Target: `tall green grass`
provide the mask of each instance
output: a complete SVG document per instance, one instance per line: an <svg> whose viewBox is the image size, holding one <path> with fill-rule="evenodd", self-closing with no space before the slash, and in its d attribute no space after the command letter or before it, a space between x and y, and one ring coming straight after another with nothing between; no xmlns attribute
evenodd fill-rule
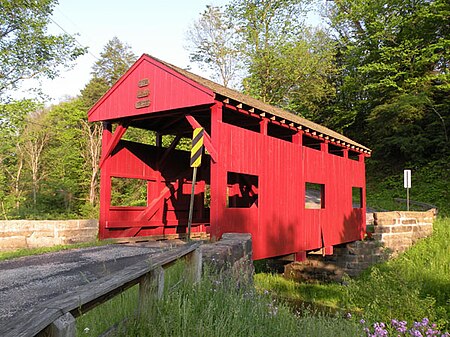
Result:
<svg viewBox="0 0 450 337"><path fill-rule="evenodd" d="M361 333L361 329L357 324L338 317L327 317L323 315L313 317L311 313L304 313L304 317L293 313L287 305L279 303L267 295L256 293L252 287L240 287L230 279L221 280L213 277L206 276L200 283L193 287L188 284L183 283L174 291L165 294L163 299L147 303L145 314L141 315L127 326L127 336L215 336L219 337L240 336L355 336Z"/></svg>
<svg viewBox="0 0 450 337"><path fill-rule="evenodd" d="M256 275L255 282L258 289L271 291L275 296L300 300L320 306L326 305L339 308L344 312L352 312L363 318L368 322L384 321L388 322L392 319L404 320L410 322L419 321L426 317L437 324L440 329L450 330L450 218L442 218L435 221L434 226L434 232L431 237L420 240L417 244L395 259L371 268L355 279L346 279L342 285L334 283L326 284L304 284L282 279L280 275L262 274Z"/></svg>
<svg viewBox="0 0 450 337"><path fill-rule="evenodd" d="M387 320L394 318L410 321L419 320L425 317L436 322L442 327L448 330L450 325L450 218L441 218L434 223L434 232L432 236L421 240L414 246L397 258L369 269L357 279L348 281L348 286L344 288L342 301L343 305L351 309L356 308L361 310L369 320Z"/></svg>
<svg viewBox="0 0 450 337"><path fill-rule="evenodd" d="M188 283L181 273L175 269L175 272L169 270L163 298L159 299L151 299L144 303L137 315L137 299L128 293L112 300L103 308L99 307L77 319L77 336L96 336L113 323L119 322L115 336L194 336L198 337L261 336L321 336L362 336L362 328L356 323L340 316L330 316L316 313L306 310L295 312L287 305L277 302L270 295L257 293L252 285L245 286L229 277L222 278L206 273L200 282L194 285ZM123 321L124 317L117 317L116 313L123 314L128 311L128 320Z"/></svg>

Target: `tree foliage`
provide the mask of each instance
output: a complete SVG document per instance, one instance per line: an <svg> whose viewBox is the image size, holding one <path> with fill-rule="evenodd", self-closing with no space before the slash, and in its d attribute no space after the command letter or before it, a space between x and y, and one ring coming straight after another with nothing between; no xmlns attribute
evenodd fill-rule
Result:
<svg viewBox="0 0 450 337"><path fill-rule="evenodd" d="M80 96L44 109L42 104L27 100L0 105L0 213L4 219L30 217L39 218L70 217L83 215L91 217L98 203L98 194L99 162L101 146L101 123L87 123L87 113L90 108L109 88L131 65L135 58L126 45L114 38L107 44L101 58L93 68L94 76L82 91ZM115 56L114 60L104 59Z"/></svg>
<svg viewBox="0 0 450 337"><path fill-rule="evenodd" d="M52 78L56 77L60 66L67 66L79 56L85 52L85 48L77 47L74 38L66 34L58 35L48 34L47 29L53 9L58 2L54 0L0 0L0 98L5 95L5 91L17 88L21 80L32 78L45 77Z"/></svg>
<svg viewBox="0 0 450 337"><path fill-rule="evenodd" d="M276 87L280 82L276 77L276 67L281 62L280 54L287 45L296 42L298 35L304 27L303 23L305 11L302 1L294 0L236 0L231 2L228 8L238 27L238 31L241 36L241 51L247 67L248 75L244 82L244 91L268 103L274 102Z"/></svg>
<svg viewBox="0 0 450 337"><path fill-rule="evenodd" d="M92 74L94 79L103 79L110 88L122 75L123 75L136 60L136 56L132 51L130 46L122 42L115 36L109 41L108 41L100 55L100 59L96 61L92 68Z"/></svg>
<svg viewBox="0 0 450 337"><path fill-rule="evenodd" d="M331 23L337 34L341 71L341 77L335 109L339 111L347 111L346 126L351 135L356 139L369 141L374 149L375 157L396 160L402 163L413 160L419 160L432 156L439 156L449 150L448 143L449 107L447 98L450 91L450 29L448 22L450 15L450 4L445 0L391 0L383 2L372 0L344 0L335 2L330 11Z"/></svg>
<svg viewBox="0 0 450 337"><path fill-rule="evenodd" d="M213 79L217 80L227 87L235 83L241 67L240 57L236 39L238 33L232 21L225 11L221 7L211 6L207 5L206 9L188 31L187 38L190 43L187 47L190 52L190 58L192 62L197 62L203 70L212 71L212 75Z"/></svg>
<svg viewBox="0 0 450 337"><path fill-rule="evenodd" d="M308 27L304 21L310 4L309 0L266 0L262 1L248 0L233 0L224 9L208 6L189 33L191 60L200 64L205 69L214 70L223 83L241 81L244 92L265 102L283 107L317 121L324 120L323 107L334 97L334 76L336 72L334 61L334 43L323 29Z"/></svg>

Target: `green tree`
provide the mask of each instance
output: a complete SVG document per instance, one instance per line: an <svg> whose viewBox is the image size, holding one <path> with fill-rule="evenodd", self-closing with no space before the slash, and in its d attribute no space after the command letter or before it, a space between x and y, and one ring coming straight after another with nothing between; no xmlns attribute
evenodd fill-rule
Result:
<svg viewBox="0 0 450 337"><path fill-rule="evenodd" d="M306 0L234 0L227 7L226 14L235 27L234 41L233 45L238 47L239 58L243 60L246 75L243 81L243 88L246 93L265 102L282 107L311 119L318 121L326 120L323 112L326 105L335 95L334 85L336 70L334 59L334 43L323 29L309 27L305 23L305 19L310 9L312 1Z"/></svg>
<svg viewBox="0 0 450 337"><path fill-rule="evenodd" d="M360 141L369 141L376 158L404 163L413 160L428 160L449 150L447 129L449 124L449 108L448 95L450 91L450 29L448 22L450 15L450 3L445 0L392 0L381 2L374 0L342 0L334 2L329 11L331 24L337 33L339 48L339 61L341 65L341 80L337 91L338 95L334 109L341 112L347 111L344 123L351 136Z"/></svg>
<svg viewBox="0 0 450 337"><path fill-rule="evenodd" d="M26 121L29 114L41 108L41 105L31 100L25 100L21 101L17 101L7 104L0 105L0 197L1 211L5 220L14 213L18 214L21 203L25 200L26 188L24 181L25 159L25 155L21 140L21 136L27 124Z"/></svg>
<svg viewBox="0 0 450 337"><path fill-rule="evenodd" d="M46 187L41 199L44 208L48 211L56 212L59 210L68 214L75 213L79 214L84 204L88 201L89 179L90 179L89 162L84 155L87 147L88 139L84 133L84 126L86 115L79 98L76 98L59 104L50 108L46 117L46 123L52 127L51 137L46 150L46 166L48 174L44 183Z"/></svg>
<svg viewBox="0 0 450 337"><path fill-rule="evenodd" d="M0 0L0 99L5 99L6 91L17 88L21 80L42 77L55 78L58 74L60 66L66 66L87 50L76 46L74 38L66 34L60 35L52 35L47 33L47 28L54 8L57 3L57 0Z"/></svg>
<svg viewBox="0 0 450 337"><path fill-rule="evenodd" d="M241 36L241 44L240 48L246 64L248 75L244 82L244 89L247 93L268 103L273 103L277 94L277 84L279 84L275 67L280 61L280 52L288 43L292 43L297 40L297 36L304 27L304 19L306 12L305 6L308 2L297 0L233 0L228 7L229 15L234 18L237 29Z"/></svg>
<svg viewBox="0 0 450 337"><path fill-rule="evenodd" d="M90 172L89 177L89 196L88 198L90 206L95 207L98 197L99 162L101 151L101 141L102 127L100 123L87 123L87 112L106 92L131 66L137 58L128 45L120 41L117 37L113 37L106 45L100 55L100 59L93 65L91 73L93 77L81 92L79 103L79 107L84 113L84 117L81 122L81 128L82 134L86 142L81 153L87 164L86 170Z"/></svg>
<svg viewBox="0 0 450 337"><path fill-rule="evenodd" d="M106 45L100 55L100 59L93 64L92 71L93 78L103 79L110 88L129 68L136 60L136 56L132 51L129 45L120 41L117 37L113 37Z"/></svg>
<svg viewBox="0 0 450 337"><path fill-rule="evenodd" d="M43 158L44 152L49 142L51 130L46 123L45 117L46 119L47 110L43 109L40 109L30 112L26 118L26 124L20 136L18 146L20 146L24 160L29 170L31 177L33 208L36 208L37 200L37 195L40 185L41 180L45 177L46 173L43 164L44 160Z"/></svg>
<svg viewBox="0 0 450 337"><path fill-rule="evenodd" d="M198 63L203 70L212 71L212 78L227 87L236 83L238 79L238 74L242 66L240 59L240 55L237 43L238 32L233 24L232 20L222 8L208 5L198 20L197 19L187 33L187 39L190 44L186 47L190 52L190 61Z"/></svg>

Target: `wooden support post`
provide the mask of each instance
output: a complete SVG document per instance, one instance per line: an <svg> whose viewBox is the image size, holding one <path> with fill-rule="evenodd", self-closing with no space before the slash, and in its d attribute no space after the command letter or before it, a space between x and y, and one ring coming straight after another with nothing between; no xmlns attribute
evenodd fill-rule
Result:
<svg viewBox="0 0 450 337"><path fill-rule="evenodd" d="M99 239L103 239L107 238L106 221L111 198L111 187L110 166L106 163L100 170L100 203L99 226ZM103 122L102 145L102 157L106 157L107 149L108 145L111 141L112 137L112 127L111 123L107 122Z"/></svg>
<svg viewBox="0 0 450 337"><path fill-rule="evenodd" d="M164 290L164 276L165 272L163 267L158 267L147 274L142 278L139 284L139 313L143 312L147 303L153 299L158 299L162 298Z"/></svg>
<svg viewBox="0 0 450 337"><path fill-rule="evenodd" d="M348 153L348 149L346 148L344 148L342 149L343 153L343 157L348 159L349 158Z"/></svg>
<svg viewBox="0 0 450 337"><path fill-rule="evenodd" d="M186 263L186 276L191 282L195 284L201 280L202 270L202 253L201 248L198 248L192 252L185 257Z"/></svg>
<svg viewBox="0 0 450 337"><path fill-rule="evenodd" d="M299 251L301 252L296 252L294 255L294 261L297 262L302 262L307 260L307 255L306 251Z"/></svg>
<svg viewBox="0 0 450 337"><path fill-rule="evenodd" d="M263 135L267 135L268 133L268 119L265 118L260 121L260 133Z"/></svg>
<svg viewBox="0 0 450 337"><path fill-rule="evenodd" d="M292 137L292 141L294 145L295 144L301 147L303 144L303 132L302 130L298 130Z"/></svg>
<svg viewBox="0 0 450 337"><path fill-rule="evenodd" d="M66 313L66 314L62 316L56 320L43 331L36 336L57 337L76 337L76 322L74 317L70 313Z"/></svg>
<svg viewBox="0 0 450 337"><path fill-rule="evenodd" d="M209 229L211 240L218 240L221 234L222 214L226 206L226 192L227 174L223 162L216 162L212 161L210 169L211 174L210 177L210 225ZM218 103L211 107L211 140L212 144L219 154L221 148L227 146L226 144L222 144L220 136L220 131L223 111L222 110L222 104Z"/></svg>
<svg viewBox="0 0 450 337"><path fill-rule="evenodd" d="M334 250L333 248L335 247L331 246L326 246L325 248L324 246L322 252L323 256L329 255L333 255Z"/></svg>
<svg viewBox="0 0 450 337"><path fill-rule="evenodd" d="M156 140L155 142L157 147L162 147L162 134L161 134L157 132L156 135Z"/></svg>

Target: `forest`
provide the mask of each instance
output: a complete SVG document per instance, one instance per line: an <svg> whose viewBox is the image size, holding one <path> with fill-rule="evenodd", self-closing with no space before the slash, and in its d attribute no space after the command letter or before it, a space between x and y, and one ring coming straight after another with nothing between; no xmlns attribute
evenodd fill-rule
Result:
<svg viewBox="0 0 450 337"><path fill-rule="evenodd" d="M308 0L231 0L225 7L207 6L192 25L186 28L186 41L192 64L196 64L202 71L200 75L331 128L372 149L372 157L367 160L367 206L383 209L402 208L391 201L396 197L404 197L403 169L412 169L411 199L436 205L442 214L449 214L450 142L450 3L446 0L340 0L330 1ZM45 99L11 98L26 78L55 78L62 67L69 67L87 49L79 47L73 37L66 34L50 35L47 29L57 1L51 0L9 2L1 0L0 29L0 219L53 219L98 217L99 160L101 151L101 124L87 123L87 111L112 86L137 58L128 44L113 36L104 47L99 59L92 66L91 78L77 97L72 97L56 105L49 106ZM137 129L127 131L126 138L154 142L153 136ZM313 11L321 17L320 23L312 24L306 19Z"/></svg>

